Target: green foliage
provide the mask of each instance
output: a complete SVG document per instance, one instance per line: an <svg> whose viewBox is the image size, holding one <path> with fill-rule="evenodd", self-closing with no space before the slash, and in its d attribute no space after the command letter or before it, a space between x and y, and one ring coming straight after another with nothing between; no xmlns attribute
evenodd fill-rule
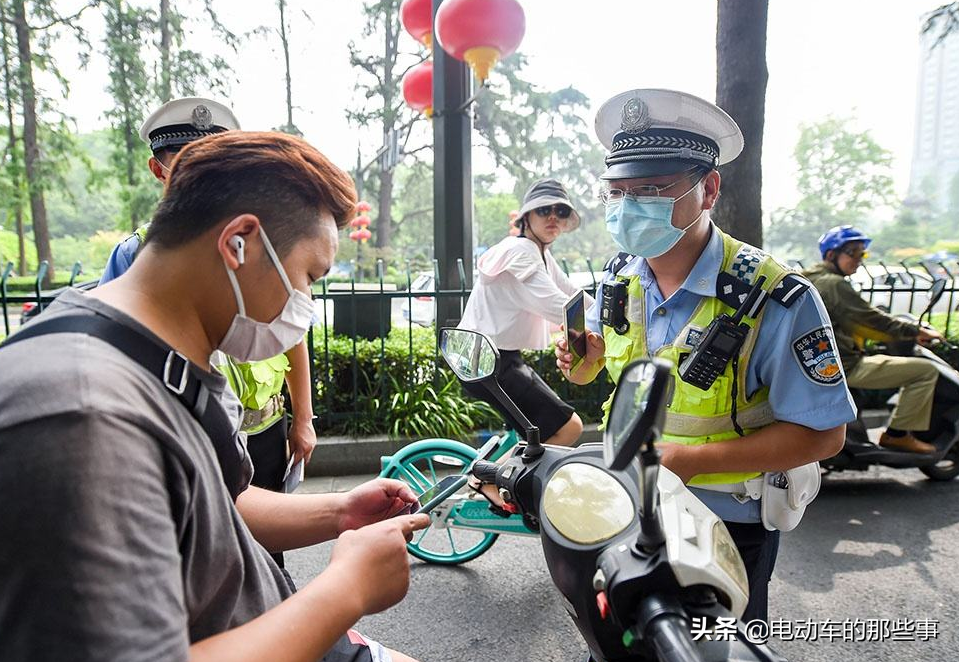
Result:
<svg viewBox="0 0 959 662"><path fill-rule="evenodd" d="M18 261L18 238L16 232L9 230L0 230L0 269L4 268L7 262L13 262L15 269ZM31 237L27 237L26 245L27 269L35 272L38 263L36 249Z"/></svg>
<svg viewBox="0 0 959 662"><path fill-rule="evenodd" d="M316 395L314 409L320 419L319 428L325 433L337 432L361 435L388 433L397 436L443 436L464 439L470 431L494 418L488 406L463 396L458 383L444 366L438 366L434 330L416 327L412 328L412 354L410 350L410 331L407 327L393 329L385 341L356 339L355 365L353 339L342 335L328 334L328 356L321 326L314 329L314 357L316 380ZM354 408L354 384L357 392Z"/></svg>
<svg viewBox="0 0 959 662"><path fill-rule="evenodd" d="M829 117L818 123L804 125L794 153L799 173L797 185L801 201L792 209L782 208L772 212L770 222L764 232L767 242L775 249L786 251L792 256L811 261L818 260L817 239L827 228L844 223L864 225L876 209L893 203L893 182L891 176L891 154L874 140L868 131L858 132L849 127L851 119Z"/></svg>

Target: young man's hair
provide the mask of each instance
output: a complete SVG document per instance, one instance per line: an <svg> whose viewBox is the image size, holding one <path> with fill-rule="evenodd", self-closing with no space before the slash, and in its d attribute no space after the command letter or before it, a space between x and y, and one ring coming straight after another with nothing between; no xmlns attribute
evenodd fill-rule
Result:
<svg viewBox="0 0 959 662"><path fill-rule="evenodd" d="M151 222L146 241L162 248L174 248L190 242L223 221L245 213L257 215L279 255L283 256L301 239L319 235L319 214L324 210L332 214L338 229L345 227L354 214L357 199L353 179L300 137L276 132L229 131L202 138L183 147L172 163L164 193Z"/></svg>

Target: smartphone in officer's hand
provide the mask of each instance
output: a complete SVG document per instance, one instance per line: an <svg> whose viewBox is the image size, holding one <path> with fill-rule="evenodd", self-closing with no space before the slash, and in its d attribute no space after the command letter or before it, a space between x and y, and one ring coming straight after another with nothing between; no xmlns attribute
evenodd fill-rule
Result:
<svg viewBox="0 0 959 662"><path fill-rule="evenodd" d="M581 362L586 358L587 350L587 338L585 322L585 292L581 289L567 301L564 307L564 324L565 338L568 350L572 356L571 371L575 371Z"/></svg>

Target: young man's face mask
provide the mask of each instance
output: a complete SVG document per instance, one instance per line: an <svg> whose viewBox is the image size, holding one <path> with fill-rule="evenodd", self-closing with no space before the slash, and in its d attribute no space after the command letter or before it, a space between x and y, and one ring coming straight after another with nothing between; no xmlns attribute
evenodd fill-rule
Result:
<svg viewBox="0 0 959 662"><path fill-rule="evenodd" d="M240 362L257 361L273 357L285 352L298 344L308 330L313 318L313 299L303 292L294 289L262 226L259 231L267 254L278 272L288 294L288 299L278 316L268 323L258 321L246 316L243 298L235 273L227 266L227 274L233 288L238 310L226 334L217 348Z"/></svg>

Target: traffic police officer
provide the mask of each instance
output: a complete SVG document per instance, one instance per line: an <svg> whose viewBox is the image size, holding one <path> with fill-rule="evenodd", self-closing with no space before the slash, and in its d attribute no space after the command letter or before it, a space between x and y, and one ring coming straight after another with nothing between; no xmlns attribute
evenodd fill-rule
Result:
<svg viewBox="0 0 959 662"><path fill-rule="evenodd" d="M882 342L899 341L915 341L925 344L944 339L938 331L892 317L867 303L845 278L857 271L865 258L871 239L853 226L845 225L831 228L819 238L822 262L803 272L820 293L835 328L837 345L849 386L862 389L900 388L899 398L888 427L880 436L879 446L900 451L929 454L936 452L936 446L917 438L914 434L928 431L939 372L934 363L918 357L877 354L866 355L862 348L866 339Z"/></svg>
<svg viewBox="0 0 959 662"><path fill-rule="evenodd" d="M743 620L767 617L767 588L778 550L779 532L763 525L763 472L784 472L834 455L842 447L845 423L854 419L855 410L838 363L828 316L814 287L763 252L720 231L709 218L721 186L716 167L734 159L743 149L743 137L736 123L720 108L692 95L669 90L635 89L615 96L602 105L595 120L598 137L607 150L604 197L608 230L623 252L608 263L594 306L587 312L588 356L570 375L571 359L562 340L557 343L557 363L571 381L582 384L592 381L605 365L614 382L628 362L653 355L673 362L674 387L661 447L663 464L683 479L700 499L725 521L742 555L749 575L750 599ZM738 350L721 333L710 351L728 360L715 376L692 369L681 378L678 366L691 356L722 314L732 315L758 285L741 320L747 331ZM818 490L818 467L813 473Z"/></svg>
<svg viewBox="0 0 959 662"><path fill-rule="evenodd" d="M224 375L244 408L241 430L247 434L247 444L254 468L253 485L276 491L281 491L287 464L287 443L295 459L308 461L316 441L309 374L309 355L305 342L301 342L290 351L263 361L240 363L216 352L213 362ZM221 132L240 129L239 123L231 108L210 98L188 97L171 100L153 112L143 123L139 132L141 138L150 145L152 155L147 165L158 180L165 181L178 151L190 142ZM104 284L126 272L149 235L149 224L145 224L114 248L100 282ZM293 411L293 424L288 434L282 391L284 380L288 385ZM274 555L277 562L283 567L282 555Z"/></svg>

